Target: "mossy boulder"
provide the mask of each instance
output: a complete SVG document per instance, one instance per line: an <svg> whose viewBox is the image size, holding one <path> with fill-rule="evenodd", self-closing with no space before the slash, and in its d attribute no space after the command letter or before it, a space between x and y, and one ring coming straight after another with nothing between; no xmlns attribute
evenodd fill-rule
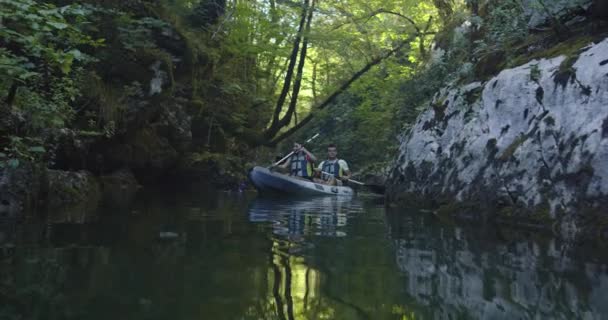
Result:
<svg viewBox="0 0 608 320"><path fill-rule="evenodd" d="M96 177L91 173L87 171L79 171L75 172L58 170L48 170L48 204L49 208L55 208L81 204L89 204L93 207L97 205L100 199L100 186Z"/></svg>
<svg viewBox="0 0 608 320"><path fill-rule="evenodd" d="M126 207L131 203L140 187L141 187L137 181L134 174L129 169L121 169L108 175L104 175L100 177L102 193L102 201L103 205L113 207Z"/></svg>

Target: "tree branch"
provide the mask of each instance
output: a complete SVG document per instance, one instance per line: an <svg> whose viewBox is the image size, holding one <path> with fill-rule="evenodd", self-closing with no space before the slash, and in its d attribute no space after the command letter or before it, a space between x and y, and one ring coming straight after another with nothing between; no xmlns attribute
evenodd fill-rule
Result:
<svg viewBox="0 0 608 320"><path fill-rule="evenodd" d="M394 48L383 55L377 57L368 63L353 75L329 96L317 106L312 108L312 111L297 124L273 139L264 144L271 147L275 146L280 142L290 136L309 122L311 121L314 116L314 111L324 109L334 101L339 95L345 91L357 80L374 66L393 55L409 42L409 39L402 42Z"/></svg>
<svg viewBox="0 0 608 320"><path fill-rule="evenodd" d="M415 28L417 36L421 36L433 34L437 32L428 32L428 24L426 29L423 31L419 28L413 19L400 13L381 8L372 12L368 15L364 17L357 18L353 18L352 21L354 23L361 20L368 20L377 15L382 14L388 14L395 15L404 19L407 21ZM349 23L345 23L334 27L333 31L335 30Z"/></svg>

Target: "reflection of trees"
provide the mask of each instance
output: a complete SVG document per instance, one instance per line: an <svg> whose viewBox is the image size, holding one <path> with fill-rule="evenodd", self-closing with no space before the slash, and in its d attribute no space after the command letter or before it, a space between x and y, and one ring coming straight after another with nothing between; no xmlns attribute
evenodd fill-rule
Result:
<svg viewBox="0 0 608 320"><path fill-rule="evenodd" d="M275 237L269 256L271 264L271 269L272 303L275 308L273 314L282 320L286 319L290 320L299 319L319 319L321 315L332 313L320 297L320 284L318 271L311 268L305 264L302 258L293 256L287 252L293 244Z"/></svg>
<svg viewBox="0 0 608 320"><path fill-rule="evenodd" d="M272 237L273 244L268 253L271 264L268 271L271 291L267 298L268 302L273 308L271 313L259 318L268 319L269 315L279 319L407 319L411 313L400 299L400 284L397 271L394 267L394 257L388 247L389 242L378 235L385 233L385 225L380 223L374 225L370 228L368 224L369 219L381 221L383 210L366 211L366 220L350 220L346 233L356 231L354 237L335 238L319 237L301 237L297 242L286 240L292 238L278 235Z"/></svg>
<svg viewBox="0 0 608 320"><path fill-rule="evenodd" d="M274 254L270 254L270 262L272 267L273 275L273 290L272 290L276 306L276 311L278 316L280 320L284 320L285 319L283 299L280 292L281 282L282 276L281 271L279 267L275 262L275 258Z"/></svg>
<svg viewBox="0 0 608 320"><path fill-rule="evenodd" d="M174 319L194 318L237 319L247 312L250 302L265 294L267 263L259 252L270 245L264 236L254 233L255 228L242 218L238 222L236 217L245 210L234 205L225 205L224 211L212 212L213 217L197 216L200 211L187 207L170 207L153 203L140 206L134 214L91 224L62 223L34 228L36 235L11 235L11 239L18 239L17 246L0 256L0 319L104 319L113 318L150 319ZM178 238L164 239L159 237L159 232L172 231ZM262 314L270 314L263 310Z"/></svg>

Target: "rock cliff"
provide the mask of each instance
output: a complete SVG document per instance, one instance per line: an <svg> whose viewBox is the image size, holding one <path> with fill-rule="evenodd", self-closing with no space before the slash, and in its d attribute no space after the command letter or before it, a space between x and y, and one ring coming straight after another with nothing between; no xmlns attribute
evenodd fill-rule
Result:
<svg viewBox="0 0 608 320"><path fill-rule="evenodd" d="M440 205L452 202L476 204L468 207L496 209L494 216L511 220L516 217L542 222L554 220L562 222L560 231L571 233L576 230L583 214L591 217L607 200L608 188L608 39L596 43L592 43L578 51L576 55L536 60L515 68L504 70L490 80L448 87L437 93L428 109L419 116L414 127L403 137L398 156L388 181L388 198L393 201L403 201L411 197L427 199Z"/></svg>

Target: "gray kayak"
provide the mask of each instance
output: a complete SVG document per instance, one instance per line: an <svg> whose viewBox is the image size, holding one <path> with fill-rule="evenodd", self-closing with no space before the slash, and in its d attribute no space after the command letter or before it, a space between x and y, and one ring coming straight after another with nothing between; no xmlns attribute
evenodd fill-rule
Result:
<svg viewBox="0 0 608 320"><path fill-rule="evenodd" d="M344 186L330 186L296 178L294 177L271 171L268 168L256 166L249 173L249 177L254 186L261 192L268 193L276 193L296 195L327 195L348 196L352 196L354 193L350 187Z"/></svg>

